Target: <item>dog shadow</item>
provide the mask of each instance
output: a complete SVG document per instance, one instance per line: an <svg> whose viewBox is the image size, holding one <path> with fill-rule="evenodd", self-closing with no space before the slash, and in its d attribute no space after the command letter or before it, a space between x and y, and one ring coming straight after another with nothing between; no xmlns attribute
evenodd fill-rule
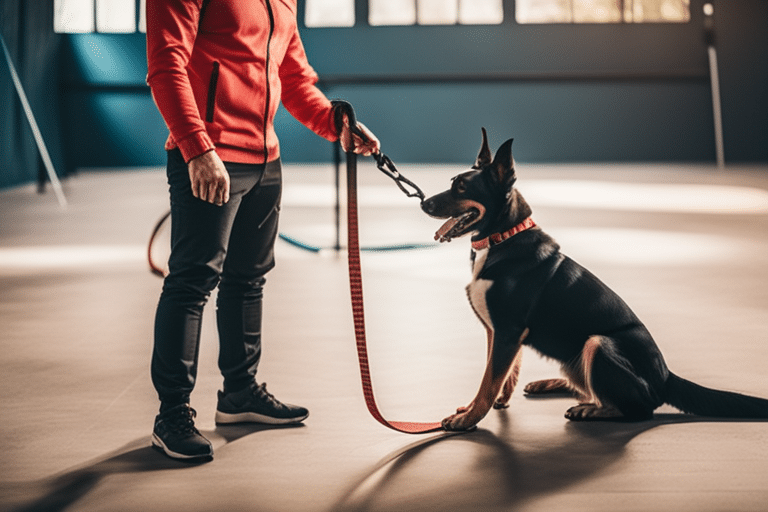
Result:
<svg viewBox="0 0 768 512"><path fill-rule="evenodd" d="M523 504L537 498L569 487L604 473L621 460L630 441L638 435L663 425L699 422L735 421L703 418L682 414L656 414L653 420L641 422L568 422L558 431L545 434L530 433L524 434L513 428L507 411L500 411L501 424L497 433L482 429L461 434L444 433L416 442L385 457L353 483L331 510L335 512L379 512L409 510L449 512L470 510L497 511L515 510Z"/></svg>
<svg viewBox="0 0 768 512"><path fill-rule="evenodd" d="M20 504L8 509L14 512L59 512L66 509L88 494L92 490L106 477L119 474L131 474L173 470L188 470L204 464L209 461L182 461L169 458L159 450L152 447L149 437L142 437L131 442L118 449L103 456L98 459L66 471L56 476L37 481L8 484L3 484L0 488L5 496ZM267 430L295 428L301 428L303 425L284 425L280 426L247 424L235 424L209 431L202 432L206 437L223 439L223 443L215 441L214 448L218 449L248 435Z"/></svg>

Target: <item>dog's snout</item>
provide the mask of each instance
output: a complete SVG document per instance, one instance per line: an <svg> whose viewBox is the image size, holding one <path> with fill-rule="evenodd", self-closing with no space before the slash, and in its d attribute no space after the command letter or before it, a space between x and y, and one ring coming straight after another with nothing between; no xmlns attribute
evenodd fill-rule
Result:
<svg viewBox="0 0 768 512"><path fill-rule="evenodd" d="M431 215L434 211L435 204L432 198L429 198L422 201L421 205L421 209L427 214Z"/></svg>

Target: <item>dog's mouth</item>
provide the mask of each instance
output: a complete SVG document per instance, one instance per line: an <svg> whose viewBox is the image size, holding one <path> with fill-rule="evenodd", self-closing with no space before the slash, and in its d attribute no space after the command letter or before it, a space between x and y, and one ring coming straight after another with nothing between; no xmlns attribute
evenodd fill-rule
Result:
<svg viewBox="0 0 768 512"><path fill-rule="evenodd" d="M462 235L466 232L467 228L476 222L481 216L481 211L473 207L458 216L449 218L438 230L435 234L434 239L440 242L449 242L454 238Z"/></svg>

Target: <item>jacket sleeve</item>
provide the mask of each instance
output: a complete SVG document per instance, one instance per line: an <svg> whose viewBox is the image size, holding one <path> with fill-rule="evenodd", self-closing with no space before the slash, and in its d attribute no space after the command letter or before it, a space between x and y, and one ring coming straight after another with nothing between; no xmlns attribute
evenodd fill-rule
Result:
<svg viewBox="0 0 768 512"><path fill-rule="evenodd" d="M307 60L306 54L297 28L291 40L285 56L281 64L279 73L282 86L281 101L290 114L312 131L330 141L336 141L338 137L334 122L333 109L330 101L316 86L318 76Z"/></svg>
<svg viewBox="0 0 768 512"><path fill-rule="evenodd" d="M148 69L147 82L151 89L154 100L171 134L171 138L180 149L186 162L215 148L207 133L194 97L186 69L191 54L198 28L202 0L147 0L146 5L147 33L147 53Z"/></svg>

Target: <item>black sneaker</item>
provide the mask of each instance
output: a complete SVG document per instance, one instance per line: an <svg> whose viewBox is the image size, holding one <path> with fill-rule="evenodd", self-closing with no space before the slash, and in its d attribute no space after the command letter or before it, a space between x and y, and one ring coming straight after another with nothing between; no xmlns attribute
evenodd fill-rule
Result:
<svg viewBox="0 0 768 512"><path fill-rule="evenodd" d="M280 402L266 390L266 384L259 385L255 383L241 391L226 394L220 390L218 394L218 402L215 420L217 424L226 424L247 422L252 423L275 424L274 425L299 423L308 417L309 411L305 408Z"/></svg>
<svg viewBox="0 0 768 512"><path fill-rule="evenodd" d="M197 412L187 404L182 404L162 412L156 417L152 439L152 444L171 458L185 460L195 460L212 459L213 455L212 444L194 427L194 418Z"/></svg>

